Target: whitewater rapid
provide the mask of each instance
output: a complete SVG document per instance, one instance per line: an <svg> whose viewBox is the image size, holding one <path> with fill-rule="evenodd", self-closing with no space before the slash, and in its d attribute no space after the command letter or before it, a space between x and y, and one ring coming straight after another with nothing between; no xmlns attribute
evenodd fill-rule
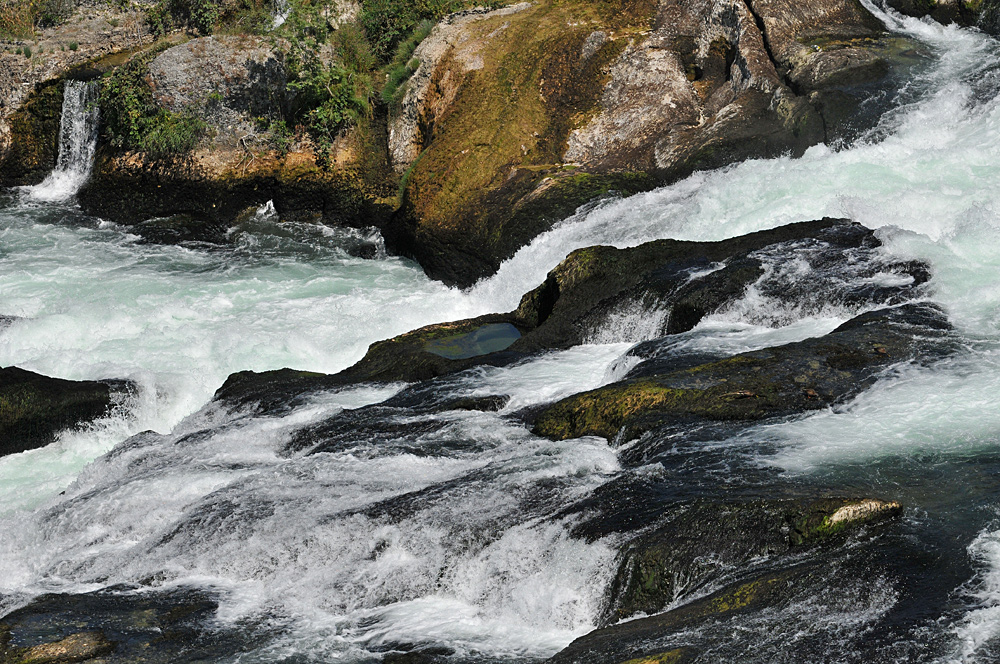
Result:
<svg viewBox="0 0 1000 664"><path fill-rule="evenodd" d="M87 590L157 578L163 586L202 585L224 594L220 620L231 623L266 613L290 634L254 657L265 662L304 650L349 659L391 643L442 642L461 653L534 658L548 656L594 627L615 555L613 536L589 543L566 536L572 519L553 523L515 503L519 487L555 484L552 510L592 491L622 470L616 452L602 440L543 442L496 413L440 415L442 428L417 440L435 453L422 457L402 443L359 445L335 454L287 458L282 449L293 432L341 410L384 401L404 386L364 387L327 394L282 417L243 418L205 405L230 372L288 367L333 373L359 360L369 344L423 325L512 309L572 249L601 243L625 247L660 238L715 240L822 216L848 217L878 231L889 254L928 261L934 274L928 296L945 307L969 351L932 368L901 366L850 404L793 421L756 427L727 445L774 449L757 462L795 476L835 474L889 459L962 457L996 449L1000 425L1000 92L1000 44L976 32L876 12L891 28L923 43L935 59L902 93L902 103L867 136L846 149L815 146L798 159L757 160L695 175L666 188L589 207L533 241L489 278L463 293L427 279L415 264L399 258L357 259L345 252L340 231L279 223L265 208L249 227L234 230L232 247L146 245L126 228L87 217L74 206L65 174L80 174L79 166L59 170L38 188L15 192L0 207L0 315L17 317L0 330L0 362L64 378L129 378L139 392L114 415L43 449L0 459L0 614L42 592ZM629 343L656 335L648 311L625 311L583 347L469 377L469 394L510 394L506 413L610 382L627 372ZM858 312L847 307L791 311L748 292L743 304L712 316L677 341L696 350L738 352L825 334ZM974 661L1000 633L1000 530L991 525L979 533L968 548L979 572L966 589L970 610L945 625L954 640L952 661ZM439 485L458 487L393 524L380 521L360 509ZM897 595L888 588L858 613L823 614L817 620L861 625L888 611ZM203 531L190 525L226 500L239 507L233 520Z"/></svg>

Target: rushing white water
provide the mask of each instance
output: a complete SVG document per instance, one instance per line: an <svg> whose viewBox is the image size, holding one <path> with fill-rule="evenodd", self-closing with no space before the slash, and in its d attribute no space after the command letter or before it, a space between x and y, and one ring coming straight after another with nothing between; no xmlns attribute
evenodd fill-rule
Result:
<svg viewBox="0 0 1000 664"><path fill-rule="evenodd" d="M0 614L45 591L81 591L118 583L205 586L223 594L219 620L227 624L264 614L287 631L254 661L274 661L298 653L349 659L392 644L445 643L461 654L512 657L546 657L594 625L615 557L613 536L589 543L566 536L572 519L543 519L621 471L615 452L601 439L544 442L502 415L618 379L628 370L627 343L659 334L663 312L624 308L584 346L507 368L490 368L456 378L450 389L469 396L508 395L511 399L501 414L454 411L417 419L361 421L380 437L346 436L341 447L315 455L288 455L284 447L300 432L339 412L383 401L403 385L327 392L282 416L247 417L204 405L230 372L291 367L334 373L361 358L368 344L423 325L512 309L571 249L596 244L631 246L655 238L714 240L821 216L846 216L878 230L890 254L927 260L933 267L930 298L944 305L970 351L931 368L899 367L852 403L790 422L759 427L745 437L778 449L763 461L795 475L917 454L965 455L995 448L1000 430L1000 245L993 241L1000 225L1000 82L1000 46L976 32L881 14L884 21L930 46L937 60L909 90L911 101L888 116L868 140L838 151L819 145L800 158L747 162L579 213L525 247L495 275L463 293L430 281L411 263L398 259L356 260L343 251L344 237L312 227L280 224L265 212L234 234L232 248L145 245L124 229L83 216L68 201L86 177L91 133L86 89L68 86L59 166L49 179L0 208L0 315L18 317L0 332L0 362L66 378L131 378L140 388L134 403L83 431L67 432L51 447L0 459ZM675 346L695 352L738 352L823 334L856 313L848 307L788 306L751 289L743 301L706 319ZM961 661L974 661L984 646L999 637L996 534L986 529L970 550L982 580L971 611L952 627ZM891 589L871 601L864 615L816 610L826 623L861 624L887 612L897 597ZM801 264L791 261L768 272L807 280Z"/></svg>
<svg viewBox="0 0 1000 664"><path fill-rule="evenodd" d="M57 165L50 175L39 185L29 188L31 197L43 201L61 201L72 198L89 177L92 169L99 128L98 86L97 82L85 82L69 80L65 82L63 107L62 107Z"/></svg>

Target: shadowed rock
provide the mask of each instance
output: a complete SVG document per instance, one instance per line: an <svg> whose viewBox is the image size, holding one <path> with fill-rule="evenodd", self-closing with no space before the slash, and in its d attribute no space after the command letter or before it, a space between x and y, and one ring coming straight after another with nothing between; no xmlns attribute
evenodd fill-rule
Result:
<svg viewBox="0 0 1000 664"><path fill-rule="evenodd" d="M127 383L120 381L72 381L48 377L15 367L0 368L0 455L17 453L43 446L53 441L58 432L98 418L106 414L113 403L112 392L129 390Z"/></svg>

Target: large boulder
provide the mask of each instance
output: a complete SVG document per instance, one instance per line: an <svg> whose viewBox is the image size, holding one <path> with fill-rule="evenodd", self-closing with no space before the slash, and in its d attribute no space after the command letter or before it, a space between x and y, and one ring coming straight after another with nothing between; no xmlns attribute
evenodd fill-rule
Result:
<svg viewBox="0 0 1000 664"><path fill-rule="evenodd" d="M212 128L215 143L230 149L237 148L240 138L253 133L255 118L282 118L287 105L287 75L283 54L270 42L260 37L231 35L199 38L166 50L153 59L149 66L150 81L154 99L159 106L175 113L202 109Z"/></svg>
<svg viewBox="0 0 1000 664"><path fill-rule="evenodd" d="M806 7L784 0L718 0L702 3L636 1L612 5L544 0L491 13L464 14L440 25L416 52L420 64L389 134L394 166L405 175L405 201L387 239L394 248L418 259L430 275L464 287L493 272L522 245L585 202L610 191L629 192L645 189L704 168L712 168L751 157L800 154L810 145L842 135L846 125L855 124L861 103L896 85L892 71L901 51L871 14L854 0L824 0Z"/></svg>

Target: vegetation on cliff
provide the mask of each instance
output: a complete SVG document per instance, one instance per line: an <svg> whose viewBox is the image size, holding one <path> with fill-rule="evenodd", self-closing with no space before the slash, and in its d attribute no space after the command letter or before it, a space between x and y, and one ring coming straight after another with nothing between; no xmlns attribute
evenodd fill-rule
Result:
<svg viewBox="0 0 1000 664"><path fill-rule="evenodd" d="M104 130L111 144L121 149L144 153L153 159L162 159L184 154L192 150L206 130L207 124L192 111L179 113L169 111L158 106L146 81L149 71L149 63L163 49L151 49L130 60L103 79L101 86L100 101L104 122Z"/></svg>

